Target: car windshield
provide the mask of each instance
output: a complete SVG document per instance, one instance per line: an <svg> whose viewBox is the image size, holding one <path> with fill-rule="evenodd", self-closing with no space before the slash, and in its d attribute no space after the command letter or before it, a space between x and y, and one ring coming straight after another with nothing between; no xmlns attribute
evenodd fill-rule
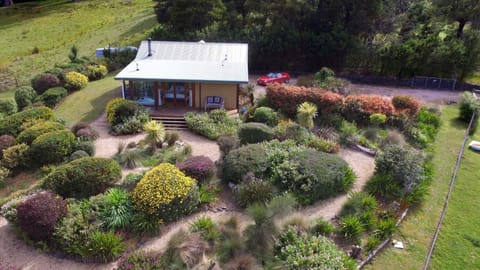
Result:
<svg viewBox="0 0 480 270"><path fill-rule="evenodd" d="M276 77L276 74L274 73L269 73L268 72L267 77L274 78Z"/></svg>

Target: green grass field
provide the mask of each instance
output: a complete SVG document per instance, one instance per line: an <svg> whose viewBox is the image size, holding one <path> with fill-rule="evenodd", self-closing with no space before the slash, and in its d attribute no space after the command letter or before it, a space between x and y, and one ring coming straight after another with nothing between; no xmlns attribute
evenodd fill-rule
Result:
<svg viewBox="0 0 480 270"><path fill-rule="evenodd" d="M439 218L461 144L463 140L466 125L457 120L458 109L455 105L443 108L442 117L443 124L438 135L434 148L436 153L434 159L435 178L430 188L430 193L421 207L410 212L407 218L401 225L398 232L393 238L404 242L407 248L403 250L388 248L375 258L371 265L367 266L366 269L422 269L425 261L427 252ZM476 206L476 198L469 196L467 190L478 193L479 189L471 179L479 175L480 165L480 157L467 150L449 208L445 225L440 234L440 239L436 248L431 269L478 269L478 260L480 256L480 248L474 250L467 240L462 240L462 245L452 243L459 243L465 233L478 237L479 216L474 217L471 208ZM470 260L469 267L463 267L466 260ZM475 169L473 171L474 158L477 158ZM476 268L472 262L476 260ZM464 223L460 227L458 223ZM449 265L445 262L450 260ZM463 216L463 220L458 218ZM446 257L446 253L451 254Z"/></svg>
<svg viewBox="0 0 480 270"><path fill-rule="evenodd" d="M5 8L0 8L0 70L0 90L4 90L15 86L15 76L20 85L29 84L29 80L38 73L51 68L57 63L68 61L67 55L74 44L78 47L80 56L94 57L95 49L111 45L112 47L129 45L138 46L140 40L145 39L157 23L153 10L154 0L105 0L101 1L91 0L86 0L75 3L69 0L40 0L34 2L24 3ZM39 48L39 53L33 53L34 48Z"/></svg>

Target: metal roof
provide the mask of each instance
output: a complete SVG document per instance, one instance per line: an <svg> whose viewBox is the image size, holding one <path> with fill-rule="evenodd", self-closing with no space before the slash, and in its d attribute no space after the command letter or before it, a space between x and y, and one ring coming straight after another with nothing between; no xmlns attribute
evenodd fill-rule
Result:
<svg viewBox="0 0 480 270"><path fill-rule="evenodd" d="M115 77L116 80L157 80L168 81L197 82L206 82L219 83L223 82L236 83L248 83L248 44L236 43L181 42L151 41L151 56L149 56L148 41L142 41L137 53L136 58Z"/></svg>

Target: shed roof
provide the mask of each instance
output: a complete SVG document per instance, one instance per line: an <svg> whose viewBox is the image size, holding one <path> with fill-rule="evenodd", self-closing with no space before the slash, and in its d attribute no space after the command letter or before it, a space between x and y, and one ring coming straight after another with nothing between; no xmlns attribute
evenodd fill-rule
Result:
<svg viewBox="0 0 480 270"><path fill-rule="evenodd" d="M222 82L235 83L248 83L248 44L238 43L221 43L187 42L151 41L151 56L149 56L148 41L142 41L135 59L118 74L114 78L118 80L151 80L218 83Z"/></svg>

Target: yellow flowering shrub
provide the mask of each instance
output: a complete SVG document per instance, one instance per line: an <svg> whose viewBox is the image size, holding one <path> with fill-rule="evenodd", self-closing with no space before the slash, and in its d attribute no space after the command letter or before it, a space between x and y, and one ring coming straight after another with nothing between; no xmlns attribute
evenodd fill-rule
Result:
<svg viewBox="0 0 480 270"><path fill-rule="evenodd" d="M65 76L65 87L69 90L79 90L85 87L88 83L88 77L82 74L77 72L71 71L72 72L68 72Z"/></svg>
<svg viewBox="0 0 480 270"><path fill-rule="evenodd" d="M103 65L88 65L87 67L88 79L92 81L101 79L105 77L108 73L107 67Z"/></svg>
<svg viewBox="0 0 480 270"><path fill-rule="evenodd" d="M199 194L196 180L187 176L174 165L167 163L163 163L148 171L145 175L139 182L132 193L132 199L136 208L148 214L157 216L166 221L174 220L183 215L188 214L195 210L199 202Z"/></svg>

